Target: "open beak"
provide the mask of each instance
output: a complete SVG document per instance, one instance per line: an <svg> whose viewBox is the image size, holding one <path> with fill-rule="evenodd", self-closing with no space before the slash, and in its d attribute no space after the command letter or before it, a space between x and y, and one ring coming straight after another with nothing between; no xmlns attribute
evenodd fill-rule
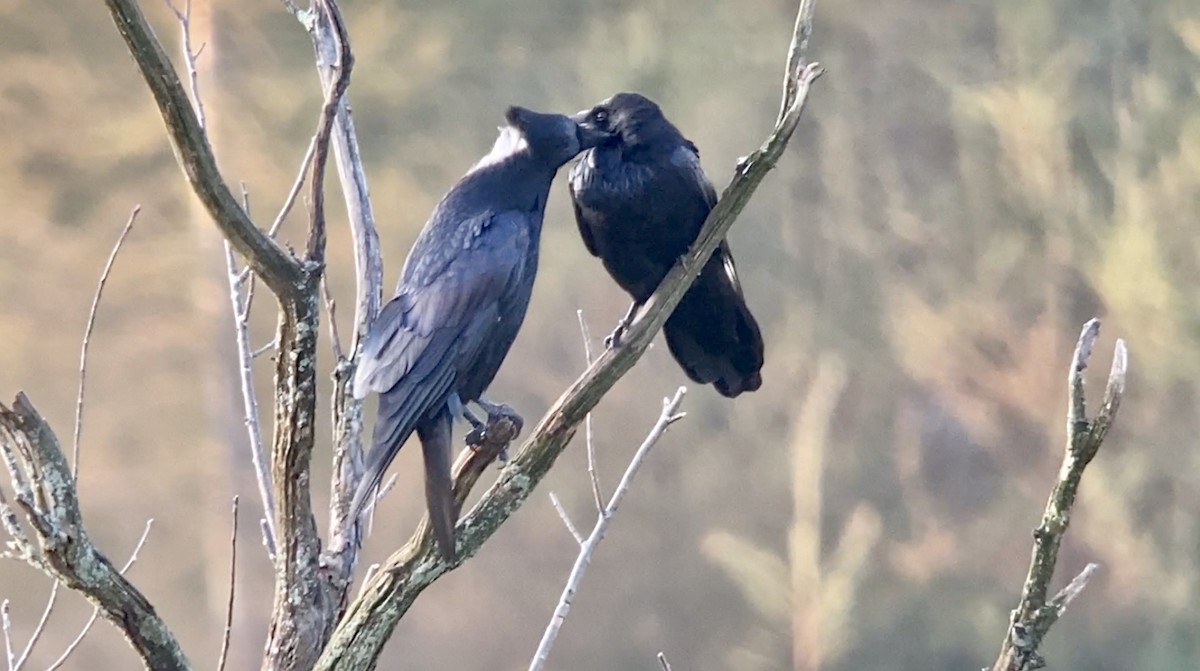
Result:
<svg viewBox="0 0 1200 671"><path fill-rule="evenodd" d="M578 140L582 150L590 149L599 145L613 137L613 134L605 130L599 128L589 121L589 116L590 110L585 110L573 115L567 117L576 124Z"/></svg>

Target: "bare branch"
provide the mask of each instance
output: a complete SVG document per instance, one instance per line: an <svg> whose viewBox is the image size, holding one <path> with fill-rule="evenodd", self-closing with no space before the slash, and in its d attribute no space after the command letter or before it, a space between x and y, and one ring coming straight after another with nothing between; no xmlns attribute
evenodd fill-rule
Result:
<svg viewBox="0 0 1200 671"><path fill-rule="evenodd" d="M24 394L18 394L11 410L0 403L0 450L18 493L16 502L34 531L39 547L36 554L28 547L27 562L45 572L66 587L80 593L120 630L148 668L169 670L190 668L175 638L146 599L92 544L83 525L73 475L55 435ZM126 568L132 565L149 532L149 523Z"/></svg>
<svg viewBox="0 0 1200 671"><path fill-rule="evenodd" d="M347 351L339 344L340 355L335 368L332 404L334 457L331 480L329 543L320 560L326 568L336 602L336 616L341 616L348 602L362 534L359 520L350 517L350 500L362 476L363 450L363 402L353 397L350 386L354 374L359 346L382 303L382 262L367 183L348 97L344 92L335 99L331 142L353 240L356 286L353 335ZM336 3L314 3L312 12L300 12L289 0L285 4L310 35L314 49L318 76L329 101L330 93L339 88L340 64L350 58L349 40Z"/></svg>
<svg viewBox="0 0 1200 671"><path fill-rule="evenodd" d="M248 296L244 299L237 280L238 270L232 247L227 241L225 245L227 277L231 307L234 316L235 344L238 355L238 370L243 409L243 420L247 432L249 452L264 513L264 543L269 557L273 559L276 552L276 537L274 525L275 498L263 442L258 401L254 386L252 362L256 355L250 350L249 333L249 313Z"/></svg>
<svg viewBox="0 0 1200 671"><path fill-rule="evenodd" d="M663 409L657 421L632 458L611 498L601 512L589 536L581 544L580 549L562 593L529 667L529 671L539 671L544 667L562 625L570 610L575 595L596 550L602 540L620 504L631 488L633 480L653 447L665 433L670 425L685 416L677 411L687 390L681 386L672 398L663 400Z"/></svg>
<svg viewBox="0 0 1200 671"><path fill-rule="evenodd" d="M570 534L575 539L576 543L582 545L585 540L573 523L570 518L567 512L554 492L550 492L549 497L554 508Z"/></svg>
<svg viewBox="0 0 1200 671"><path fill-rule="evenodd" d="M70 657L82 642L99 615L99 607L93 607L92 613L78 634L59 657L46 670L53 671L61 667ZM154 520L149 518L146 523L142 535L126 563L119 571L122 575L128 571L136 561L138 554L146 542Z"/></svg>
<svg viewBox="0 0 1200 671"><path fill-rule="evenodd" d="M304 284L304 272L299 263L253 223L234 197L218 170L208 139L171 63L147 22L136 0L105 0L111 15L152 94L165 123L178 160L195 192L220 230L282 301L297 299Z"/></svg>
<svg viewBox="0 0 1200 671"><path fill-rule="evenodd" d="M797 71L796 93L785 114L760 149L738 163L735 176L708 217L691 249L671 270L630 327L622 347L606 350L548 411L512 461L458 526L458 559L453 566L439 560L424 523L405 547L393 554L347 611L317 664L316 669L347 671L370 668L397 622L427 585L471 556L525 502L578 429L588 413L624 374L634 366L767 174L779 160L800 119L811 85L824 71L813 62ZM456 464L455 494L460 502L479 476L468 466L470 456Z"/></svg>
<svg viewBox="0 0 1200 671"><path fill-rule="evenodd" d="M230 645L234 612L236 584L237 539L238 527L239 498L234 495L232 505L232 527L230 541L230 549L229 594L220 652L218 660L217 671L224 671Z"/></svg>
<svg viewBox="0 0 1200 671"><path fill-rule="evenodd" d="M7 667L9 671L15 671L17 670L11 636L10 603L8 599L4 599L0 604L0 628L2 628L5 648Z"/></svg>
<svg viewBox="0 0 1200 671"><path fill-rule="evenodd" d="M312 162L317 142L317 136L314 135L309 144L300 166L299 172L280 210L268 231L269 236L274 237L293 207L304 184Z"/></svg>
<svg viewBox="0 0 1200 671"><path fill-rule="evenodd" d="M604 507L602 489L599 478L594 442L592 413L588 412L585 418L585 443L589 477L591 484L595 507L598 513L602 511ZM586 365L590 367L593 362L591 347L591 338L589 329L582 310L576 310L583 340Z"/></svg>
<svg viewBox="0 0 1200 671"><path fill-rule="evenodd" d="M82 425L87 361L90 339L94 326L98 308L103 292L117 255L128 235L140 211L140 205L135 205L130 214L125 225L112 249L100 276L89 312L81 345L78 388L73 436L73 455L72 460L74 476L78 477L80 452L80 440Z"/></svg>
<svg viewBox="0 0 1200 671"><path fill-rule="evenodd" d="M1037 650L1047 633L1069 604L1084 588L1097 567L1092 563L1065 588L1051 599L1047 599L1061 544L1069 523L1072 510L1084 470L1096 454L1115 417L1125 385L1127 354L1123 341L1117 340L1103 407L1094 420L1087 419L1084 392L1084 376L1100 330L1100 320L1094 319L1084 325L1076 346L1068 378L1068 434L1063 462L1039 526L1034 531L1034 547L1019 606L1013 611L1009 628L992 671L1030 671L1045 665Z"/></svg>
<svg viewBox="0 0 1200 671"><path fill-rule="evenodd" d="M354 59L350 49L348 35L340 13L332 0L314 3L315 7L325 4L325 15L329 21L335 35L337 48L332 66L337 75L326 91L317 129L312 142L314 149L312 162L310 226L306 257L310 261L317 264L324 264L326 233L324 199L324 178L333 126L337 109L349 85Z"/></svg>
<svg viewBox="0 0 1200 671"><path fill-rule="evenodd" d="M319 326L319 280L323 273L326 239L323 191L326 159L337 109L348 86L353 60L345 27L335 0L314 0L311 15L315 22L329 27L334 48L332 82L325 92L325 99L318 121L310 180L312 205L304 268L303 300L287 307L280 324L279 339L282 354L276 358L276 434L272 454L272 477L277 497L275 528L278 538L272 617L267 640L263 669L311 668L327 641L345 601L357 548L357 526L352 523L348 541L333 537L330 544L342 552L331 562L323 553L313 510L310 484L312 455L315 439L317 341Z"/></svg>
<svg viewBox="0 0 1200 671"><path fill-rule="evenodd" d="M783 80L783 90L780 110L776 121L777 125L782 124L801 92L799 86L812 29L816 0L800 0L791 42L789 48Z"/></svg>
<svg viewBox="0 0 1200 671"><path fill-rule="evenodd" d="M1050 600L1049 604L1056 609L1060 617L1071 602L1081 594L1099 567L1097 563L1089 563L1069 584L1062 589Z"/></svg>
<svg viewBox="0 0 1200 671"><path fill-rule="evenodd" d="M251 358L257 358L268 352L272 351L278 348L278 340L273 340L252 352L251 353Z"/></svg>
<svg viewBox="0 0 1200 671"><path fill-rule="evenodd" d="M48 625L49 619L54 609L56 603L57 595L61 585L58 581L52 581L51 591L43 610L42 614L35 628L21 654L13 667L18 670L21 669L31 654L33 649Z"/></svg>
<svg viewBox="0 0 1200 671"><path fill-rule="evenodd" d="M249 313L248 296L244 299L237 280L238 276L237 265L231 244L225 243L227 277L231 307L234 319L235 343L238 359L238 371L243 409L243 420L247 432L249 452L264 513L264 541L268 556L273 559L276 552L276 537L274 525L275 498L263 442L258 401L254 386L252 362L256 355L250 350L249 333Z"/></svg>
<svg viewBox="0 0 1200 671"><path fill-rule="evenodd" d="M181 29L182 41L182 49L188 76L192 103L201 129L207 128L205 111L202 98L200 94L198 71L196 64L198 57L206 45L202 44L199 50L193 51L191 44L190 22L191 14L191 0L186 0L182 11L177 8L171 0L163 0L175 15Z"/></svg>
<svg viewBox="0 0 1200 671"><path fill-rule="evenodd" d="M345 357L341 339L336 320L336 303L329 291L327 276L323 276L321 283L324 301L329 322L329 329L333 352L336 360L340 363Z"/></svg>

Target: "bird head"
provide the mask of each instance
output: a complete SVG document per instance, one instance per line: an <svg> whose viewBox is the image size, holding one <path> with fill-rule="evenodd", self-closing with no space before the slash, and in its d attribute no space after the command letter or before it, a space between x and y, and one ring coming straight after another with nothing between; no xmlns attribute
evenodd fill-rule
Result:
<svg viewBox="0 0 1200 671"><path fill-rule="evenodd" d="M683 136L673 124L665 118L660 108L655 102L640 94L631 92L622 92L614 95L588 110L581 111L569 118L582 128L608 134L607 142L622 145L625 149L665 141L674 143L683 141Z"/></svg>
<svg viewBox="0 0 1200 671"><path fill-rule="evenodd" d="M567 162L580 152L592 148L609 137L609 133L598 129L581 127L570 118L562 114L542 113L517 106L508 107L505 116L509 128L519 135L518 143L524 143L528 148L530 155L556 168Z"/></svg>

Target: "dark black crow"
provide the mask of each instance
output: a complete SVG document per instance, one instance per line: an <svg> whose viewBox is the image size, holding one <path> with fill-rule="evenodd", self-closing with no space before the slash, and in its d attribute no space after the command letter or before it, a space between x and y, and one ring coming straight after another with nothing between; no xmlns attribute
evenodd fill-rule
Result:
<svg viewBox="0 0 1200 671"><path fill-rule="evenodd" d="M486 410L492 405L480 398L494 377L511 346L526 313L536 273L545 202L557 168L606 135L601 130L581 128L566 116L510 107L495 146L438 203L405 262L395 297L385 305L370 327L355 376L353 392L358 399L379 391L379 410L363 478L355 494L351 512L357 517L378 487L388 466L415 429L424 455L426 498L433 529L441 554L450 561L455 557L454 529L458 513L452 499L451 464L451 427L458 415L481 427L463 404L474 401Z"/></svg>
<svg viewBox="0 0 1200 671"><path fill-rule="evenodd" d="M601 260L612 277L635 301L609 341L615 346L642 304L647 301L672 266L695 241L705 219L718 200L716 192L701 168L698 150L663 114L656 103L637 93L618 93L590 110L572 117L581 127L612 134L610 138L586 153L570 171L570 188L577 222L587 249ZM693 381L713 385L724 396L731 397L760 388L764 346L760 330L745 301L728 243L723 240L663 327L670 352Z"/></svg>

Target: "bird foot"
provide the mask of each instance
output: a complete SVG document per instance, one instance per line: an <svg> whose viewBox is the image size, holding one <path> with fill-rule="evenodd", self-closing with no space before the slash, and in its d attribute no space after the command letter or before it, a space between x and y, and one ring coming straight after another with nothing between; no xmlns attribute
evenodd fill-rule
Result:
<svg viewBox="0 0 1200 671"><path fill-rule="evenodd" d="M462 417L471 425L472 431L467 434L468 438L468 444L470 444L470 436L476 433L482 433L486 427L486 423L478 418L478 417L467 408L464 405L461 410Z"/></svg>
<svg viewBox="0 0 1200 671"><path fill-rule="evenodd" d="M620 347L622 343L622 339L629 327L629 323L623 320L613 331L612 333L605 337L604 344L607 349L615 349Z"/></svg>
<svg viewBox="0 0 1200 671"><path fill-rule="evenodd" d="M502 434L506 435L511 432L507 440L514 438L519 434L523 426L523 419L510 405L493 403L484 399L479 399L474 402L488 414L486 422L480 420L464 408L464 416L472 425L472 429L465 435L465 443L472 449L476 451L487 443L493 437L492 432L498 424L505 424ZM501 462L501 466L507 463L506 442L497 457Z"/></svg>
<svg viewBox="0 0 1200 671"><path fill-rule="evenodd" d="M623 337L632 324L642 304L635 301L630 306L626 313L618 323L616 327L611 334L606 337L604 341L607 349L615 349L621 346Z"/></svg>

